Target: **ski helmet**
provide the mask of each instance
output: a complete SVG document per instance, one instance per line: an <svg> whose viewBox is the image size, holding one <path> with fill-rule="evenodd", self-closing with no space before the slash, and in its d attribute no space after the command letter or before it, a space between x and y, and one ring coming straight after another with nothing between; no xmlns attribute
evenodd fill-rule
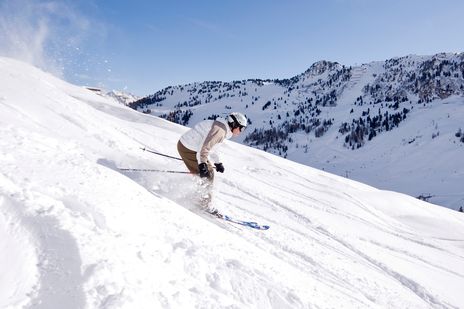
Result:
<svg viewBox="0 0 464 309"><path fill-rule="evenodd" d="M236 112L232 112L227 118L227 120L231 129L237 128L238 127L242 132L247 125L247 120L246 116L241 113Z"/></svg>

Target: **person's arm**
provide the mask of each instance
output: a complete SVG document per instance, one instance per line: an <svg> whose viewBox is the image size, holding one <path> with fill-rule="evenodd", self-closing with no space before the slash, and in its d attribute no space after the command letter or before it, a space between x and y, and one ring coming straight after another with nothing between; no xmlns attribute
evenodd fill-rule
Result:
<svg viewBox="0 0 464 309"><path fill-rule="evenodd" d="M220 125L216 122L215 122L209 132L201 148L199 153L200 157L199 159L199 163L206 163L210 154L212 147L221 142L225 139L227 131ZM219 155L211 153L211 155L214 155L213 160L215 164L220 162Z"/></svg>

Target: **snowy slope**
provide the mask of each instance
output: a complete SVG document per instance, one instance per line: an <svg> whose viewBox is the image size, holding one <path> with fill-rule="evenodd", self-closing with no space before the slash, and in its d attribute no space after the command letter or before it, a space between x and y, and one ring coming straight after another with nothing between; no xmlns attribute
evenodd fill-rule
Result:
<svg viewBox="0 0 464 309"><path fill-rule="evenodd" d="M200 213L195 206L195 182L191 175L154 173L122 173L117 167L185 170L181 162L143 152L138 148L144 145L161 152L176 156L176 141L185 128L154 117L142 114L76 86L70 85L27 65L0 57L0 233L0 308L459 308L464 306L461 290L464 280L464 226L462 214L426 203L398 193L383 191L228 141L222 149L226 173L216 176L214 203L221 211L237 217L272 225L269 231L258 231L215 220Z"/></svg>

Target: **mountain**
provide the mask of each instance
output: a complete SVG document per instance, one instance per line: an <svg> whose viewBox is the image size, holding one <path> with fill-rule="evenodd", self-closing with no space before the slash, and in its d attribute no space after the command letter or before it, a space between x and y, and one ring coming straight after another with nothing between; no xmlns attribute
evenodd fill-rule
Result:
<svg viewBox="0 0 464 309"><path fill-rule="evenodd" d="M149 115L145 115L80 87L71 85L26 64L0 57L0 286L0 308L239 308L463 308L464 300L461 292L464 279L464 223L462 214L397 193L384 191L230 141L225 142L221 150L227 172L215 176L214 205L222 211L237 218L252 219L272 227L266 231L259 231L216 220L198 211L195 181L191 175L141 172L123 172L120 167L186 171L183 163L142 151L141 146L175 156L177 141L186 128Z"/></svg>
<svg viewBox="0 0 464 309"><path fill-rule="evenodd" d="M107 92L103 95L110 98L111 98L122 104L127 105L128 105L140 99L140 97L128 92L116 90L112 90L112 91Z"/></svg>
<svg viewBox="0 0 464 309"><path fill-rule="evenodd" d="M115 90L107 91L102 88L98 87L94 87L86 86L84 88L93 92L101 96L108 98L117 102L124 105L128 105L140 99L140 97L130 93L123 91Z"/></svg>
<svg viewBox="0 0 464 309"><path fill-rule="evenodd" d="M134 109L160 116L177 123L190 126L203 119L226 115L233 110L244 112L250 119L250 126L239 142L311 166L373 185L380 188L402 192L455 210L464 205L464 194L460 185L464 180L464 165L459 163L464 154L464 122L464 53L458 54L443 53L431 56L419 56L413 55L349 67L334 62L322 61L315 63L305 72L289 79L260 80L256 79L228 82L213 81L168 87L131 104Z"/></svg>

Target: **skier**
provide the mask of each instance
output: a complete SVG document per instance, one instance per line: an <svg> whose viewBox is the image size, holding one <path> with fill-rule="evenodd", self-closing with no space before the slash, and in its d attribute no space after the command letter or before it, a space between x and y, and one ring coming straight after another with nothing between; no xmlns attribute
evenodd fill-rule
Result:
<svg viewBox="0 0 464 309"><path fill-rule="evenodd" d="M182 135L177 145L178 151L183 161L190 172L200 176L200 187L201 189L200 206L204 209L214 214L218 212L210 205L212 197L212 188L214 177L214 168L218 172L223 173L225 169L218 155L215 151L218 145L226 139L229 139L234 136L238 136L246 127L247 123L247 118L241 113L233 112L225 119L219 118L215 120L205 120L197 124L191 129Z"/></svg>

